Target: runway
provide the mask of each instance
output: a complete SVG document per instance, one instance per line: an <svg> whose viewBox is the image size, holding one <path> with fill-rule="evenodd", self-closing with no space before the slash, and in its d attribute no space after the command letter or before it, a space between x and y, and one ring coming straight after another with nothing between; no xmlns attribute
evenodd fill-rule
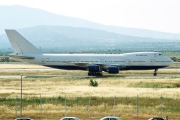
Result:
<svg viewBox="0 0 180 120"><path fill-rule="evenodd" d="M180 78L180 75L160 75L156 76L150 75L120 75L122 74L114 76L105 75L101 77L92 76L80 75L26 75L22 76L23 79L24 78L107 78L109 77L114 78L112 77L117 78L132 78L130 79L134 78L137 79L137 78L141 79L145 78L143 79L155 79L170 78ZM20 75L0 75L0 78L21 78L22 77Z"/></svg>
<svg viewBox="0 0 180 120"><path fill-rule="evenodd" d="M51 68L38 65L27 64L17 63L1 63L0 66L0 78L18 78L22 77L19 75L23 74L23 78L92 78L95 76L89 76L87 75L88 71L72 70L64 70ZM120 70L119 74L109 74L105 72L104 72L102 77L95 77L98 78L110 78L108 77L115 78L137 78L141 79L143 78L147 79L166 78L180 78L180 69L178 68L166 68L162 69L159 69L157 73L159 74L157 76L153 76L153 74L154 70L130 71L122 71Z"/></svg>

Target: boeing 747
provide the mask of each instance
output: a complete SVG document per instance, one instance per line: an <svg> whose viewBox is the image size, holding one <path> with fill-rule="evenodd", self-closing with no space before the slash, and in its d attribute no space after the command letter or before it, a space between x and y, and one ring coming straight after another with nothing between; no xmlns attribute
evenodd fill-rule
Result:
<svg viewBox="0 0 180 120"><path fill-rule="evenodd" d="M163 56L161 53L157 52L138 52L119 54L44 54L15 30L5 29L7 30L5 30L10 42L13 49L14 53L10 54L11 57L17 59L21 61L29 62L29 63L41 65L54 68L70 70L87 70L88 72L88 76L102 76L103 71L107 72L111 74L117 74L122 70L149 70L154 69L154 74L152 75L156 76L157 75L157 71L159 68L163 68L168 66L172 64L173 62L170 58Z"/></svg>

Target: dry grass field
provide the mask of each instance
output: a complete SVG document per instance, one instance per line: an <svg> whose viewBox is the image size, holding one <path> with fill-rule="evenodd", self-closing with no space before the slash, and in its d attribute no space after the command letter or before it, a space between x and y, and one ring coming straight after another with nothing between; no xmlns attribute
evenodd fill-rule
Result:
<svg viewBox="0 0 180 120"><path fill-rule="evenodd" d="M104 77L87 77L87 71L71 71L51 69L42 66L26 64L0 64L0 119L5 120L12 120L16 118L16 108L18 117L19 115L20 79L23 74L23 116L28 116L36 120L42 119L43 120L57 120L64 116L76 116L84 120L90 119L97 120L104 116L115 114L123 120L136 119L136 106L137 94L138 96L138 111L139 120L146 120L150 117L156 116L160 116L161 102L162 102L162 114L164 118L167 114L171 120L180 120L180 69L159 69L157 77L152 76L153 70L145 71L123 71L116 75L111 75L104 73ZM98 87L89 86L89 81L91 80L97 81L99 85ZM17 96L19 100L15 100ZM40 94L42 98L40 101ZM162 101L160 98L162 95ZM40 104L42 101L42 107Z"/></svg>

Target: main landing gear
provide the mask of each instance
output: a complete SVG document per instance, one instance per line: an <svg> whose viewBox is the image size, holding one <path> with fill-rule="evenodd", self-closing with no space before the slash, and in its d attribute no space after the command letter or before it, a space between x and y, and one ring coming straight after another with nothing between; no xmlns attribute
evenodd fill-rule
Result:
<svg viewBox="0 0 180 120"><path fill-rule="evenodd" d="M155 69L154 73L152 74L155 76L157 76L157 73L158 69Z"/></svg>
<svg viewBox="0 0 180 120"><path fill-rule="evenodd" d="M88 72L88 76L102 76L102 72Z"/></svg>

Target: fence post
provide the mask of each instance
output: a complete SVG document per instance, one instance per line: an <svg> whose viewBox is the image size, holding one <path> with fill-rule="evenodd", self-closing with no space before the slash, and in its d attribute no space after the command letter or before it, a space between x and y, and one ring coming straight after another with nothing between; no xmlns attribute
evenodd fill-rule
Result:
<svg viewBox="0 0 180 120"><path fill-rule="evenodd" d="M162 96L161 94L160 101L160 116L162 119Z"/></svg>
<svg viewBox="0 0 180 120"><path fill-rule="evenodd" d="M18 110L17 103L18 105L18 99L16 95L16 118L18 118L17 112Z"/></svg>
<svg viewBox="0 0 180 120"><path fill-rule="evenodd" d="M138 96L137 94L136 103L136 114L137 112L136 120L138 120Z"/></svg>
<svg viewBox="0 0 180 120"><path fill-rule="evenodd" d="M42 120L42 103L41 94L40 97L40 120Z"/></svg>
<svg viewBox="0 0 180 120"><path fill-rule="evenodd" d="M21 99L20 108L21 106L20 112L20 116L22 119L22 76L24 75L21 75L21 85L20 83L21 87Z"/></svg>
<svg viewBox="0 0 180 120"><path fill-rule="evenodd" d="M89 115L89 120L91 119L90 108L91 96L89 94L89 105L88 109Z"/></svg>
<svg viewBox="0 0 180 120"><path fill-rule="evenodd" d="M65 96L65 109L64 107L65 111L65 114L64 114L66 118L66 94Z"/></svg>
<svg viewBox="0 0 180 120"><path fill-rule="evenodd" d="M114 116L116 116L116 110L115 105L116 107L116 94L114 97Z"/></svg>

